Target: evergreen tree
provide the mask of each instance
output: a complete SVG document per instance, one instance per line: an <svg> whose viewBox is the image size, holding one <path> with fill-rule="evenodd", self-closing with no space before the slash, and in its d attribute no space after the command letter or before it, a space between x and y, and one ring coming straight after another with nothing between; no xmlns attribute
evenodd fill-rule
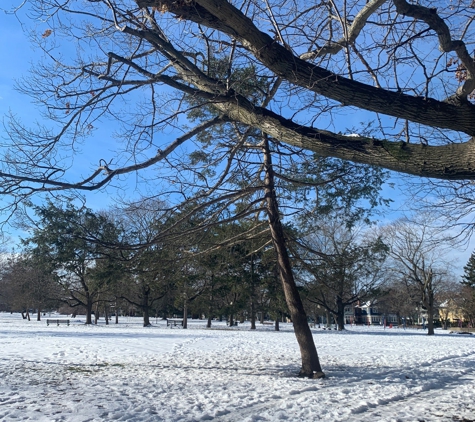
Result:
<svg viewBox="0 0 475 422"><path fill-rule="evenodd" d="M475 288L475 250L471 255L467 263L464 267L464 273L462 276L462 284L470 287Z"/></svg>
<svg viewBox="0 0 475 422"><path fill-rule="evenodd" d="M86 324L91 324L93 305L99 301L103 292L107 291L109 278L97 277L96 261L104 256L101 244L116 242L114 227L105 217L94 213L85 207L79 208L70 203L62 206L49 202L45 205L34 208L39 221L31 236L24 242L33 258L48 262L60 286L64 292L63 301L72 306L83 306L86 310Z"/></svg>

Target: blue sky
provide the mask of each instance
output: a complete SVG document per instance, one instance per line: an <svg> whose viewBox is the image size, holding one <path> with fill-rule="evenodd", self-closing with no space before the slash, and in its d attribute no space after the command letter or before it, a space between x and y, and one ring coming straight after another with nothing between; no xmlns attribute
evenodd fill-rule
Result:
<svg viewBox="0 0 475 422"><path fill-rule="evenodd" d="M0 55L3 59L0 69L0 115L4 125L7 120L7 114L12 113L27 125L33 125L37 122L43 123L39 107L33 103L31 98L18 92L15 88L17 82L29 77L29 69L43 58L42 51L35 51L29 39L26 29L30 30L36 24L25 16L27 11L27 5L18 11L18 16L5 12L21 4L22 0L3 0L0 9ZM88 156L87 151L83 151L85 158L78 156L75 160L75 165L79 169L76 174L78 178L88 175L97 168L96 156L105 159L109 158L108 148L112 146L112 142L108 128L99 128L96 134L94 154L94 159L89 159L92 154ZM100 191L96 193L88 193L88 206L92 208L105 208L109 202L109 197ZM47 26L39 22L36 30L42 33ZM6 137L5 130L2 124L0 131L1 139Z"/></svg>
<svg viewBox="0 0 475 422"><path fill-rule="evenodd" d="M23 31L19 22L13 15L7 15L4 11L0 11L0 54L2 58L2 63L0 67L0 112L2 116L10 110L21 110L22 114L34 113L35 109L29 100L19 96L13 89L14 81L23 76L27 75L27 70L31 61L34 60L35 55L27 37ZM9 3L13 4L18 3L10 0L2 0L2 7L6 7Z"/></svg>

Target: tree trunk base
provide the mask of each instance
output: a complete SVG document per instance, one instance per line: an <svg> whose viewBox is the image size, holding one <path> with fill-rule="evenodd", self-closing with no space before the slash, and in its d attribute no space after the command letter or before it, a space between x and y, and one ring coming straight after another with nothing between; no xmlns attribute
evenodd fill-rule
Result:
<svg viewBox="0 0 475 422"><path fill-rule="evenodd" d="M309 373L304 372L301 370L299 374L299 377L303 378L316 379L322 379L326 377L326 376L324 372L313 372L309 374Z"/></svg>

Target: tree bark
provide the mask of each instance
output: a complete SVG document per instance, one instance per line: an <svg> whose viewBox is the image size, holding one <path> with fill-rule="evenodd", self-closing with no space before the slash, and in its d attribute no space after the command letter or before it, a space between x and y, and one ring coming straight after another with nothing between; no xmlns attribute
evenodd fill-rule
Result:
<svg viewBox="0 0 475 422"><path fill-rule="evenodd" d="M255 330L256 328L256 317L255 304L254 299L251 299L251 307L250 314L251 330Z"/></svg>
<svg viewBox="0 0 475 422"><path fill-rule="evenodd" d="M187 325L188 315L187 316L188 310L188 300L186 296L184 298L184 302L183 319L183 328L186 329L187 329Z"/></svg>
<svg viewBox="0 0 475 422"><path fill-rule="evenodd" d="M212 320L213 304L213 295L211 294L209 298L208 311L207 323L206 328L211 328L212 324Z"/></svg>
<svg viewBox="0 0 475 422"><path fill-rule="evenodd" d="M339 295L337 298L337 323L338 331L340 331L344 330L344 310L345 306L341 297Z"/></svg>
<svg viewBox="0 0 475 422"><path fill-rule="evenodd" d="M434 301L433 278L433 273L431 267L426 275L424 273L423 294L423 302L427 310L428 315L427 322L428 331L428 335L435 335L434 326Z"/></svg>
<svg viewBox="0 0 475 422"><path fill-rule="evenodd" d="M88 291L86 291L86 324L88 325L92 324L92 313L93 303Z"/></svg>
<svg viewBox="0 0 475 422"><path fill-rule="evenodd" d="M149 300L150 290L147 286L143 286L142 291L142 306L141 306L143 314L143 327L147 327L151 325L150 320Z"/></svg>
<svg viewBox="0 0 475 422"><path fill-rule="evenodd" d="M191 2L179 2L171 0L135 0L140 7L156 6L161 10L170 12L180 17L222 32L240 41L262 63L277 75L291 83L345 104L415 122L430 126L460 131L475 136L475 122L473 116L475 107L467 102L457 105L429 98L418 97L379 88L337 75L328 70L306 61L293 54L291 50L280 44L268 34L263 32L239 9L227 1L205 0L198 0Z"/></svg>
<svg viewBox="0 0 475 422"><path fill-rule="evenodd" d="M428 312L428 335L433 335L435 334L434 327L434 295L432 290L432 288L428 294L428 304L427 308Z"/></svg>
<svg viewBox="0 0 475 422"><path fill-rule="evenodd" d="M255 255L251 254L251 303L250 310L251 330L255 330L256 328L256 320L255 301L255 294L254 273L254 256Z"/></svg>
<svg viewBox="0 0 475 422"><path fill-rule="evenodd" d="M211 274L210 292L208 306L208 315L206 328L211 328L212 324L213 301L214 299L214 274Z"/></svg>
<svg viewBox="0 0 475 422"><path fill-rule="evenodd" d="M99 308L99 302L96 302L96 304L94 316L94 324L97 325L99 318L100 311Z"/></svg>
<svg viewBox="0 0 475 422"><path fill-rule="evenodd" d="M271 155L268 138L264 136L263 146L265 174L265 194L270 232L277 257L277 263L279 270L279 274L283 287L286 300L292 320L297 341L299 345L301 355L302 365L300 372L300 376L312 378L323 378L325 375L322 370L312 334L307 320L307 316L296 285L291 267L290 260L285 242L285 237L278 208L277 199L275 191L274 178Z"/></svg>
<svg viewBox="0 0 475 422"><path fill-rule="evenodd" d="M331 327L331 314L329 310L327 308L326 311L326 326L329 330Z"/></svg>

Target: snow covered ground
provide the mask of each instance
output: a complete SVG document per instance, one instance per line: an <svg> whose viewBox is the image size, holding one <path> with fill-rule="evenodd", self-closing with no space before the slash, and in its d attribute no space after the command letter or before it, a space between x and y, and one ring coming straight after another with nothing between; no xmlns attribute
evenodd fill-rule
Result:
<svg viewBox="0 0 475 422"><path fill-rule="evenodd" d="M299 352L291 326L284 323L281 332L274 332L270 325L258 325L257 331L251 332L246 324L230 329L219 323L209 330L204 328L204 321L191 321L189 329L167 328L165 322L159 320L153 327L143 328L139 318L122 318L118 325L84 326L84 318L78 318L69 326L47 326L45 321L25 321L17 314L0 313L0 421L9 421L216 421L475 421L475 336L454 334L438 330L436 336L428 337L422 331L412 330L353 327L344 332L312 330L327 378L322 380L299 379L295 375L299 369Z"/></svg>

